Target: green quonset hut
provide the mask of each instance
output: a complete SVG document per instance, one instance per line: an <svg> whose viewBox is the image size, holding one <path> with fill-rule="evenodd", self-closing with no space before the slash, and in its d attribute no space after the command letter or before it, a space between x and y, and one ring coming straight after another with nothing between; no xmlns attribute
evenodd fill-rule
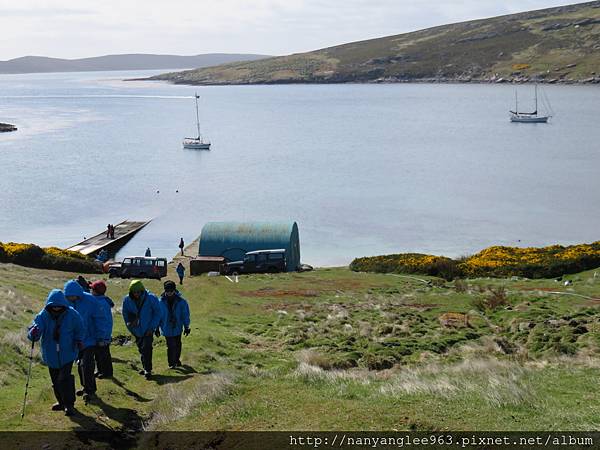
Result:
<svg viewBox="0 0 600 450"><path fill-rule="evenodd" d="M280 249L286 249L286 264L288 272L297 270L300 265L300 250L298 226L296 222L208 222L202 229L199 244L199 256L222 256L231 261L242 260L246 252L259 250Z"/></svg>

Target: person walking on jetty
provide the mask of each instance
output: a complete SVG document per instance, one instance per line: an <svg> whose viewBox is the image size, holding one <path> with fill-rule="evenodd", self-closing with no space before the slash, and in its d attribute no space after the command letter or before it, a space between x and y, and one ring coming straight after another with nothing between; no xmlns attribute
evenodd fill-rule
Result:
<svg viewBox="0 0 600 450"><path fill-rule="evenodd" d="M96 363L97 371L94 375L98 378L111 378L113 375L112 359L110 351L110 345L112 341L113 318L111 309L115 306L113 300L105 295L107 288L106 284L104 280L96 280L90 286L92 295L99 304L104 318L103 327L100 331L102 339L97 342L94 356Z"/></svg>
<svg viewBox="0 0 600 450"><path fill-rule="evenodd" d="M153 335L158 328L162 314L157 296L145 289L141 280L132 280L129 289L129 295L124 297L123 302L122 314L126 325L128 329L134 337L139 351L143 368L139 373L145 375L146 379L151 379L152 373L152 353Z"/></svg>
<svg viewBox="0 0 600 450"><path fill-rule="evenodd" d="M185 273L185 268L181 262L180 261L176 268L176 271L179 278L179 284L182 286Z"/></svg>
<svg viewBox="0 0 600 450"><path fill-rule="evenodd" d="M107 230L106 237L107 239L110 238L111 234L111 229L112 225L110 224L107 225Z"/></svg>
<svg viewBox="0 0 600 450"><path fill-rule="evenodd" d="M28 331L28 339L34 342L41 339L41 348L43 360L48 367L53 389L57 402L52 407L52 411L64 411L65 415L70 416L74 414L75 392L75 382L74 377L71 373L73 364L78 355L79 349L83 348L84 325L81 316L68 303L62 291L54 289L48 295L44 308L38 313Z"/></svg>
<svg viewBox="0 0 600 450"><path fill-rule="evenodd" d="M183 238L181 236L179 246L181 252L181 256L184 256L184 248L185 246Z"/></svg>
<svg viewBox="0 0 600 450"><path fill-rule="evenodd" d="M149 247L148 246L145 252L145 257L151 257L151 251Z"/></svg>
<svg viewBox="0 0 600 450"><path fill-rule="evenodd" d="M97 343L104 339L102 332L106 329L105 318L99 303L92 295L84 292L82 287L77 280L70 280L65 283L64 288L64 295L69 303L80 315L83 321L84 329L82 342L83 344L78 356L78 372L82 389L76 392L78 396L82 396L86 403L96 397L95 364L94 359Z"/></svg>
<svg viewBox="0 0 600 450"><path fill-rule="evenodd" d="M111 224L110 227L110 237L111 239L115 239L115 229L114 225Z"/></svg>
<svg viewBox="0 0 600 450"><path fill-rule="evenodd" d="M159 301L162 311L162 316L160 324L160 330L166 340L167 348L168 365L170 369L182 366L180 359L181 357L182 343L181 338L182 332L187 337L190 333L190 313L188 303L176 289L176 283L168 279L164 284L164 291Z"/></svg>

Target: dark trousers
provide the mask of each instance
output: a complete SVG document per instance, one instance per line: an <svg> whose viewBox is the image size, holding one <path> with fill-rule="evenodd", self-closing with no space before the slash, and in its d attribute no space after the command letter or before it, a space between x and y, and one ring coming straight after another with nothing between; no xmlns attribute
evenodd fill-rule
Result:
<svg viewBox="0 0 600 450"><path fill-rule="evenodd" d="M184 275L180 275L178 274L179 279L180 283L180 285L183 284Z"/></svg>
<svg viewBox="0 0 600 450"><path fill-rule="evenodd" d="M181 334L176 336L166 337L168 362L168 366L175 366L181 364L180 360L182 347Z"/></svg>
<svg viewBox="0 0 600 450"><path fill-rule="evenodd" d="M99 375L100 374L104 377L113 377L113 372L112 359L110 351L110 344L105 346L96 346L95 351L95 360Z"/></svg>
<svg viewBox="0 0 600 450"><path fill-rule="evenodd" d="M74 376L71 374L73 363L72 361L57 369L48 367L53 386L54 393L58 403L64 407L72 407L75 402L75 385Z"/></svg>
<svg viewBox="0 0 600 450"><path fill-rule="evenodd" d="M81 384L85 393L92 394L96 392L96 382L94 373L95 369L94 355L96 347L94 346L90 346L79 352L78 371Z"/></svg>
<svg viewBox="0 0 600 450"><path fill-rule="evenodd" d="M148 336L136 337L136 344L141 357L141 362L144 370L148 371L148 372L152 371L152 363L153 339L153 335Z"/></svg>

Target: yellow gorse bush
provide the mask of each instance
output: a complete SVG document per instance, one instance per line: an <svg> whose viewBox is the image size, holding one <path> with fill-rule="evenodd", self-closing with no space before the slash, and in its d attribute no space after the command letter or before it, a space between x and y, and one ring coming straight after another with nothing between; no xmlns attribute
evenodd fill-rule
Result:
<svg viewBox="0 0 600 450"><path fill-rule="evenodd" d="M534 247L520 248L516 247L496 246L490 247L468 258L460 264L461 270L467 275L482 275L492 272L497 269L502 269L506 271L512 268L526 266L550 266L554 264L569 263L575 263L584 259L593 261L600 260L600 240L591 244L581 244L567 247L556 245L538 248Z"/></svg>
<svg viewBox="0 0 600 450"><path fill-rule="evenodd" d="M533 278L551 277L600 267L600 240L591 244L582 244L570 246L554 245L540 248L534 247L521 248L517 247L495 246L487 248L476 254L461 261L457 261L444 257L413 253L357 258L351 263L350 268L355 271L414 273L447 277L447 273L453 276L511 276L515 275Z"/></svg>

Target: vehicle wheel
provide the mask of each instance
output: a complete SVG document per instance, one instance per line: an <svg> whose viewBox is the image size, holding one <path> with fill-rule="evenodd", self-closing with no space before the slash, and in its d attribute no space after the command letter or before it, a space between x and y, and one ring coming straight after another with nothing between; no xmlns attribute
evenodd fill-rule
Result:
<svg viewBox="0 0 600 450"><path fill-rule="evenodd" d="M275 267L269 267L267 271L269 273L277 273L278 271L279 270Z"/></svg>
<svg viewBox="0 0 600 450"><path fill-rule="evenodd" d="M241 275L240 274L239 272L234 270L234 271L231 272L230 275L235 276Z"/></svg>
<svg viewBox="0 0 600 450"><path fill-rule="evenodd" d="M115 272L114 271L110 271L108 275L110 279L111 278L115 278L116 276Z"/></svg>
<svg viewBox="0 0 600 450"><path fill-rule="evenodd" d="M146 273L142 273L144 272L140 273L139 276L138 274L139 278L146 278Z"/></svg>

